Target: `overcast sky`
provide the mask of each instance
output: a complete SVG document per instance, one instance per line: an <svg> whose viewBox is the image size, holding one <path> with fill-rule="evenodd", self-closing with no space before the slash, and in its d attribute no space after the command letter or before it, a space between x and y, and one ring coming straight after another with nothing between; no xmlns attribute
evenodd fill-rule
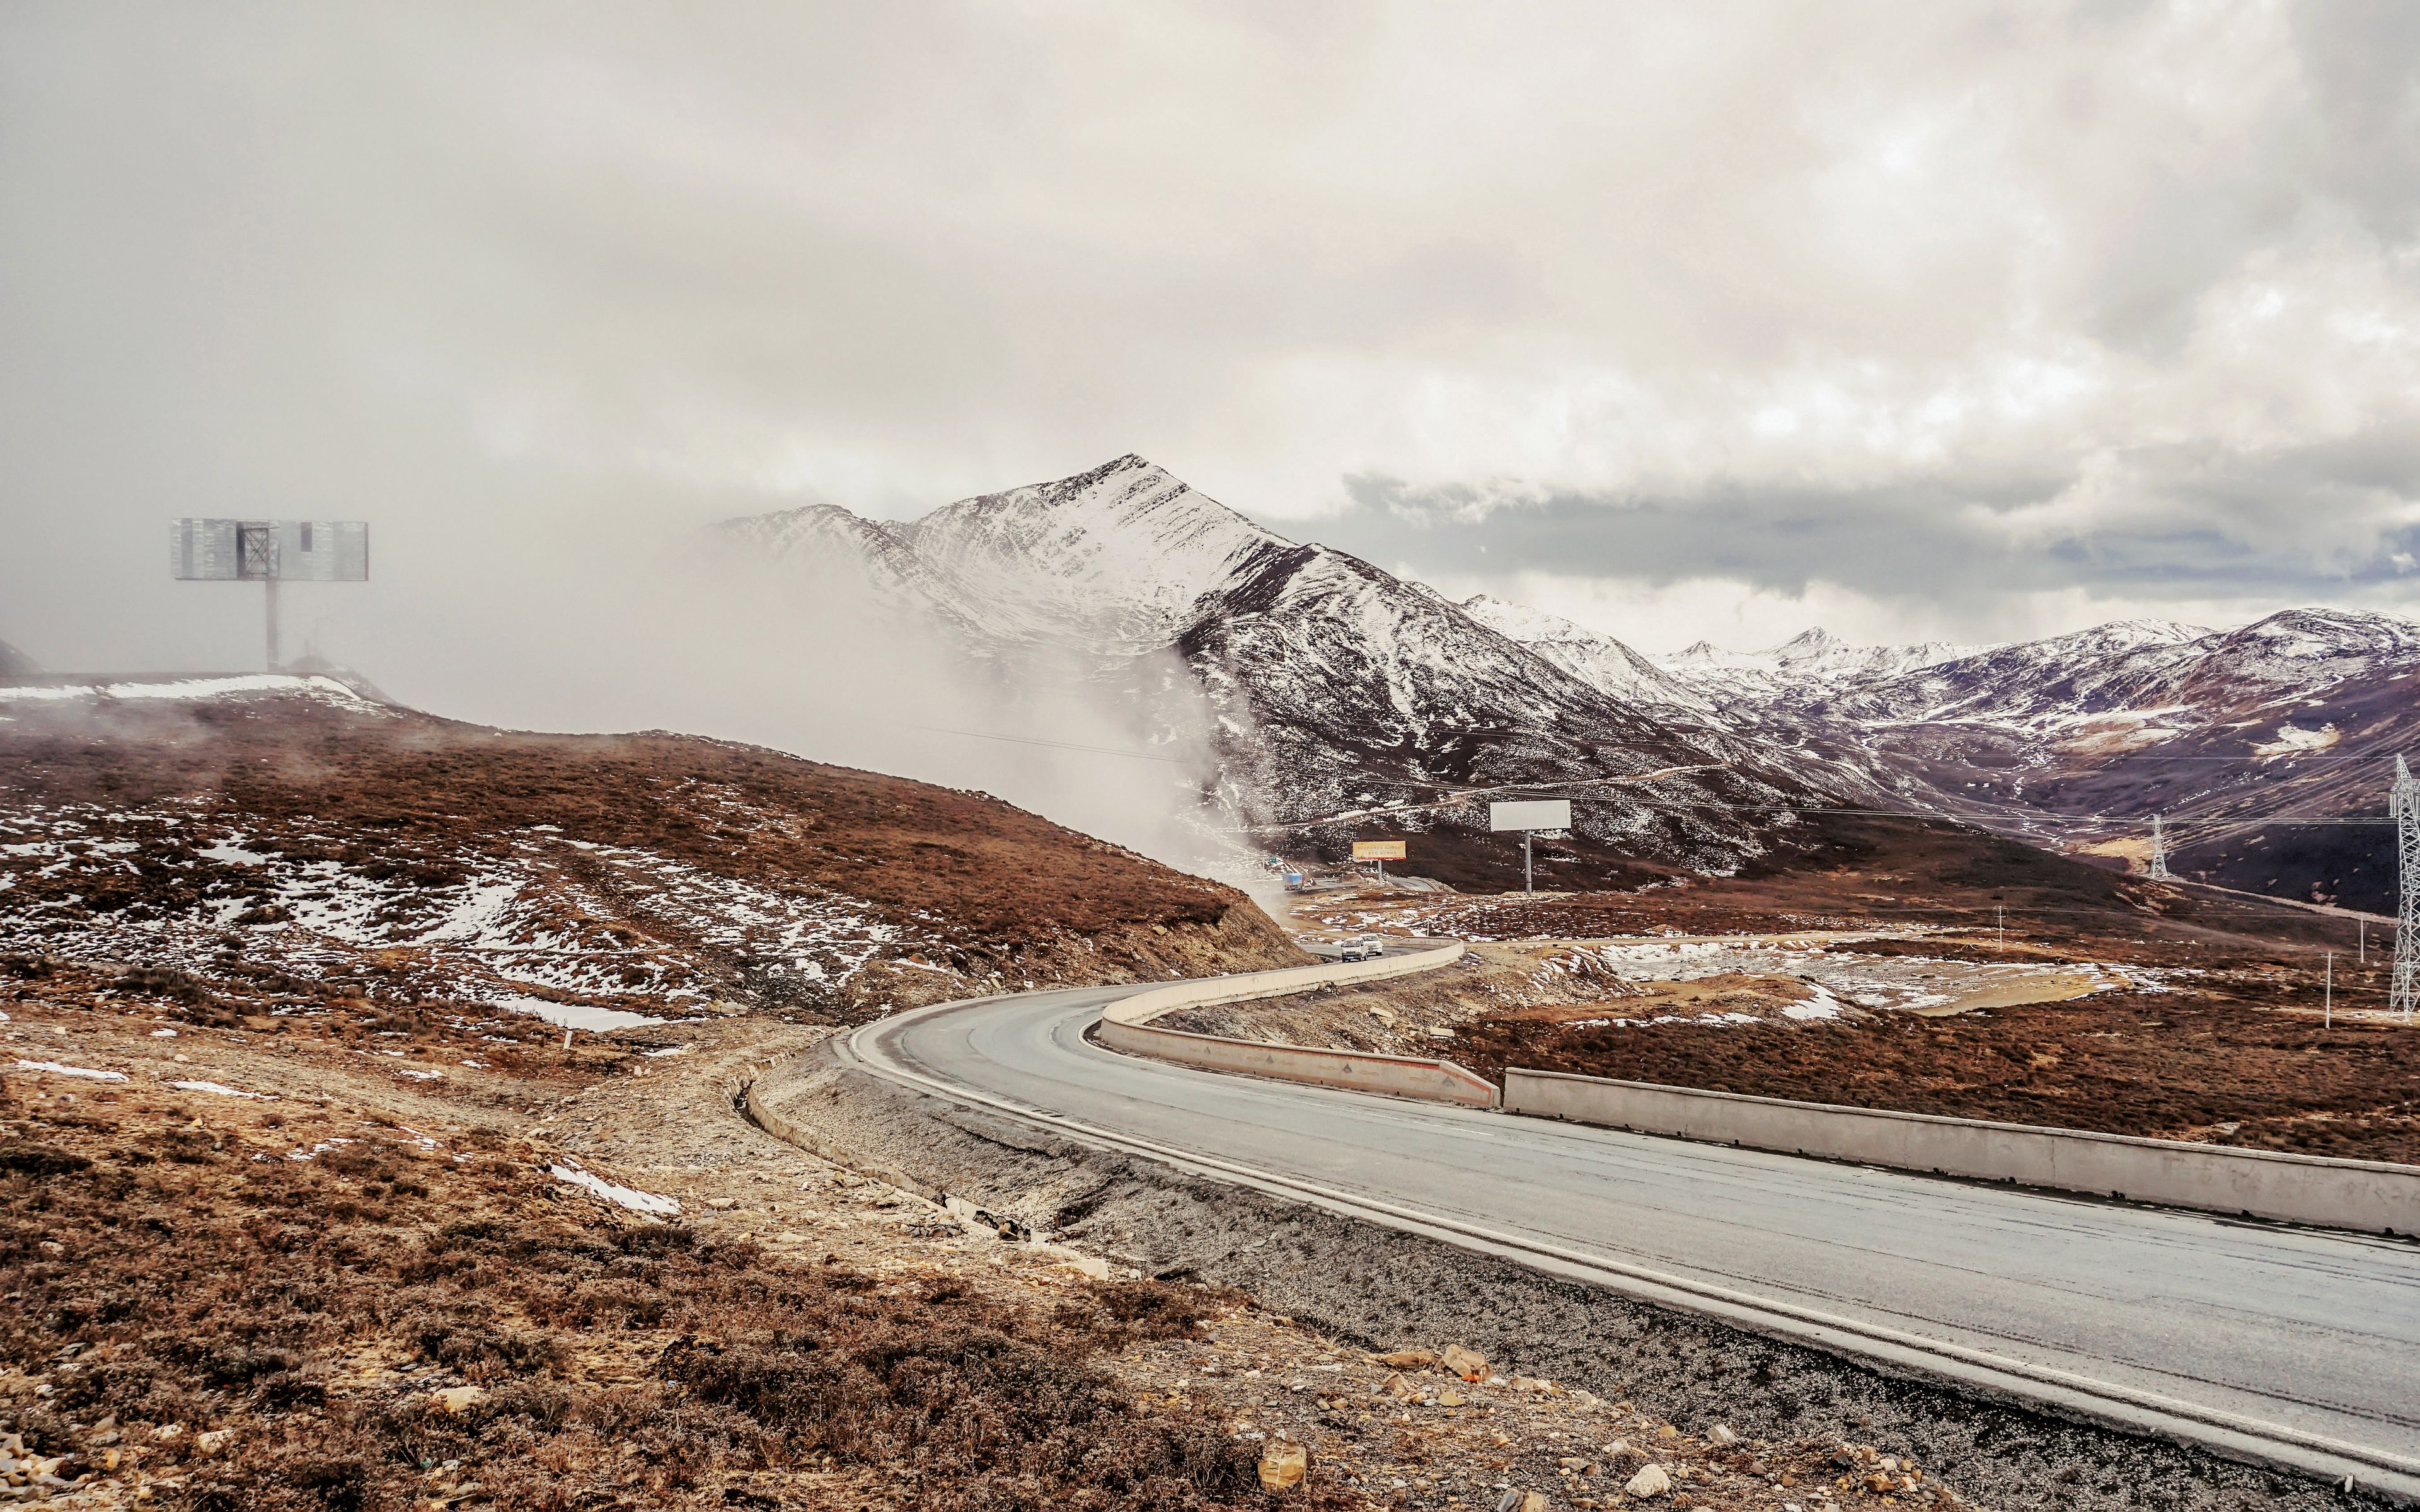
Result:
<svg viewBox="0 0 2420 1512"><path fill-rule="evenodd" d="M1701 637L1747 648L1820 622L1858 639L2001 639L2142 613L2233 624L2289 604L2420 609L2420 5L1867 4L998 6L12 4L0 16L0 635L55 666L226 665L257 635L229 594L163 581L167 517L232 511L372 518L385 581L310 598L305 626L369 663L479 654L483 598L566 594L594 555L693 521L814 499L892 517L1140 451L1248 515L1437 582L1558 609L1658 651Z"/></svg>

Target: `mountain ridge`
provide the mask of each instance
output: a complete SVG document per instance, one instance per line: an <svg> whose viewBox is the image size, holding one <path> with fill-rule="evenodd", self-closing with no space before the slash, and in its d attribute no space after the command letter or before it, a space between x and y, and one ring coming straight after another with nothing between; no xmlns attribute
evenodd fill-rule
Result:
<svg viewBox="0 0 2420 1512"><path fill-rule="evenodd" d="M2400 616L2319 609L2286 609L2228 631L2144 618L2001 645L1855 645L1818 626L1759 653L1729 653L1703 641L1659 658L1575 622L1483 594L1458 602L1331 547L1290 541L1131 452L1074 475L946 503L908 523L883 526L826 505L727 523L729 537L772 557L841 557L882 595L937 622L1006 669L1021 648L1047 647L1090 657L1096 685L1140 708L1197 693L1213 715L1217 795L1251 825L1342 840L1324 816L1384 810L1413 829L1480 824L1473 802L1439 803L1470 787L1590 788L1585 831L1612 851L1702 872L1733 869L1773 846L1807 807L1878 806L1979 825L2055 847L2125 856L2155 806L2240 826L2257 817L2228 762L2271 774L2336 743L2350 724L2295 720L2295 709L2339 705L2342 721L2403 729L2392 683L2420 667L2420 625ZM2291 876L2256 878L2257 889L2331 897L2361 865L2348 841ZM2209 776L2133 783L2119 764L2186 752ZM2177 854L2242 881L2243 845L2196 838ZM2352 790L2324 783L2301 796L2352 803ZM1190 673L1184 688L1168 683L1169 656Z"/></svg>

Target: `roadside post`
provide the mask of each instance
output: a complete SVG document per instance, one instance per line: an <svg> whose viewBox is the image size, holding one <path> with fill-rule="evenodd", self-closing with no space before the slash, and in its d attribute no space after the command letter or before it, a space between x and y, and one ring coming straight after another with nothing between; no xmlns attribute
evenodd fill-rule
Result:
<svg viewBox="0 0 2420 1512"><path fill-rule="evenodd" d="M1570 799L1496 802L1490 805L1491 831L1496 832L1518 831L1522 834L1524 867L1524 893L1533 892L1533 876L1531 841L1533 832L1539 830L1568 830L1573 826Z"/></svg>

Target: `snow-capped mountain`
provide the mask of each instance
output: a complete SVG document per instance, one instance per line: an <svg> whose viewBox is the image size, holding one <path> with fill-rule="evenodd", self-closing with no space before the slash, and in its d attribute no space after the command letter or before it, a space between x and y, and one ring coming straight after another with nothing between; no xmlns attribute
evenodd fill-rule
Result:
<svg viewBox="0 0 2420 1512"><path fill-rule="evenodd" d="M1006 668L1021 651L1090 654L1101 682L1139 707L1172 697L1207 701L1226 799L1251 819L1285 825L1440 797L1471 787L1588 781L1602 787L1587 824L1644 856L1719 870L1762 849L1768 814L1822 795L1674 717L1703 702L1615 641L1582 649L1579 626L1545 627L1553 655L1489 624L1503 610L1473 611L1339 550L1287 541L1136 455L1125 455L1072 477L951 503L909 523L882 526L825 506L729 523L726 537L747 549L868 580L895 606L936 603L933 615ZM1192 673L1190 688L1163 687L1171 653ZM1426 809L1400 816L1414 827L1437 822ZM1617 780L1668 769L1676 775L1633 785ZM1483 810L1465 805L1458 823L1483 822Z"/></svg>
<svg viewBox="0 0 2420 1512"><path fill-rule="evenodd" d="M1001 637L1053 640L1118 655L1171 645L1201 596L1249 575L1254 563L1293 544L1200 493L1156 465L1131 453L1076 476L954 502L896 529L897 539L944 585L951 599Z"/></svg>
<svg viewBox="0 0 2420 1512"><path fill-rule="evenodd" d="M2420 623L2389 615L2311 609L2284 611L2223 632L2161 620L2119 621L2067 635L1994 647L1905 670L1824 679L1737 680L1725 717L1840 756L1844 782L1863 782L1877 800L1983 821L2055 846L2145 857L2149 816L2160 812L2176 825L2175 870L2249 889L2383 908L2392 880L2378 834L2362 826L2264 824L2283 815L2356 815L2379 811L2392 750L2420 744Z"/></svg>
<svg viewBox="0 0 2420 1512"><path fill-rule="evenodd" d="M1661 667L1674 678L1696 688L1720 706L1771 700L1802 700L1820 696L1840 687L1937 664L1969 654L1972 649L1940 641L1903 645L1860 646L1846 641L1821 627L1812 627L1788 641L1757 653L1733 653L1702 640L1661 659Z"/></svg>
<svg viewBox="0 0 2420 1512"><path fill-rule="evenodd" d="M842 578L893 609L942 625L1010 688L1037 657L1078 658L1116 698L1171 730L1208 710L1222 794L1237 812L1285 826L1379 810L1403 827L1483 824L1477 790L1550 785L1590 796L1582 829L1612 854L1721 871L1766 848L1791 810L1833 801L1955 816L2068 849L2127 845L2154 810L2183 821L2178 864L2262 890L2366 898L2361 832L2258 838L2245 825L2288 800L2351 813L2369 802L2337 747L2403 738L2420 687L2420 625L2394 616L2294 609L2229 632L2146 619L1997 647L1853 645L1819 628L1760 653L1730 653L1703 644L1655 661L1574 622L1484 595L1457 603L1349 555L1270 532L1140 456L1125 455L1068 478L957 501L910 522L885 525L825 505L730 522L725 536L755 557Z"/></svg>
<svg viewBox="0 0 2420 1512"><path fill-rule="evenodd" d="M40 669L31 658L5 641L0 641L0 677L30 676L39 674Z"/></svg>
<svg viewBox="0 0 2420 1512"><path fill-rule="evenodd" d="M1702 717L1713 716L1716 704L1707 694L1647 658L1619 640L1560 617L1482 594L1465 600L1460 607L1472 619L1543 656L1582 682L1611 696Z"/></svg>

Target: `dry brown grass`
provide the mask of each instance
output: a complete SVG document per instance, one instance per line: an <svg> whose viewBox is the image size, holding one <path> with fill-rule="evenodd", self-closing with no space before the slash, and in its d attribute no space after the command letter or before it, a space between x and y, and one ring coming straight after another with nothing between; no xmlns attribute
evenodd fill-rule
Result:
<svg viewBox="0 0 2420 1512"><path fill-rule="evenodd" d="M1189 1291L1143 1282L1104 1286L1049 1310L990 1300L951 1278L884 1278L608 1214L478 1134L457 1132L434 1154L400 1129L292 1103L202 1121L134 1089L104 1089L10 1103L0 1162L0 1361L51 1391L8 1398L8 1427L78 1472L147 1479L169 1503L214 1512L351 1512L440 1503L513 1507L904 1505L989 1512L1075 1506L1149 1509L1263 1505L1251 1452L1184 1412L1141 1410L1097 1361L1140 1339L1192 1337L1205 1302ZM483 1387L486 1400L450 1413L432 1385ZM204 1453L196 1435L231 1428L228 1443Z"/></svg>

